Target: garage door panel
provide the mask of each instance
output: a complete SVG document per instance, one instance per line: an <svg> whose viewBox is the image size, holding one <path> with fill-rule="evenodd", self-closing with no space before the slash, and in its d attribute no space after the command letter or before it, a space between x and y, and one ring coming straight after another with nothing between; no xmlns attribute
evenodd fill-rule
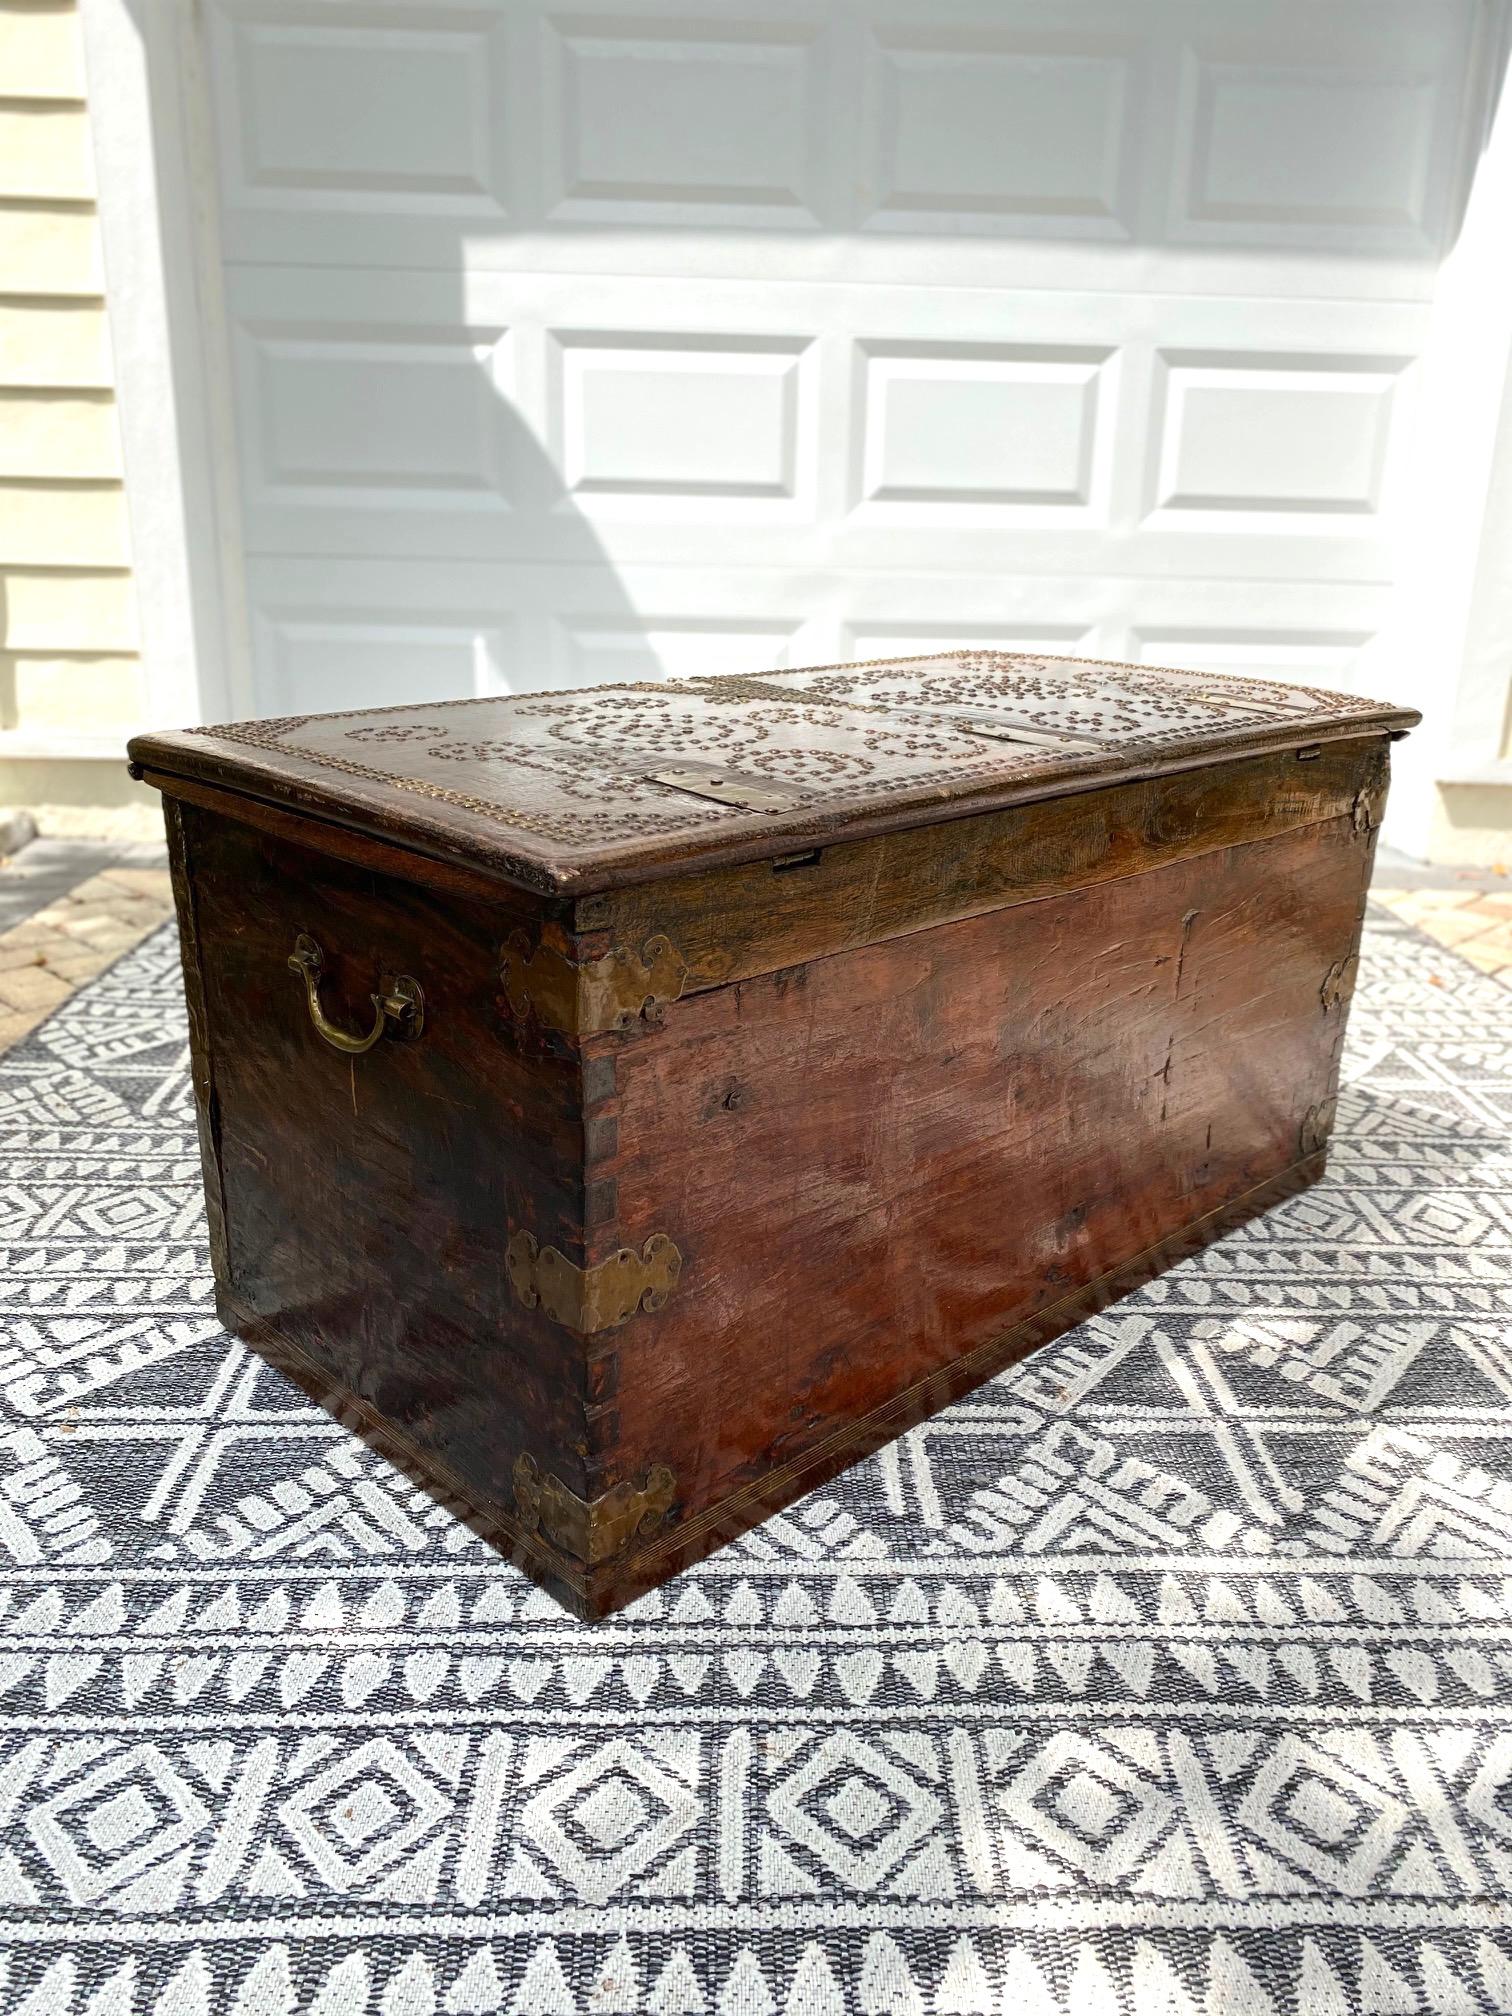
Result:
<svg viewBox="0 0 1512 2016"><path fill-rule="evenodd" d="M419 693L459 697L519 690L518 621L509 611L412 611L365 602L346 607L312 602L286 607L254 603L252 643L259 688L267 712L282 713L406 704Z"/></svg>
<svg viewBox="0 0 1512 2016"><path fill-rule="evenodd" d="M1132 661L1160 666L1191 665L1244 677L1268 679L1344 692L1370 692L1368 664L1377 638L1368 631L1316 629L1295 632L1261 626L1236 629L1177 626L1169 630L1133 631Z"/></svg>
<svg viewBox="0 0 1512 2016"><path fill-rule="evenodd" d="M1471 56L1473 15L1455 6L1435 13L1409 5L1312 10L1288 19L1287 33L1258 48L1254 20L1211 18L1194 26L1182 47L1169 242L1304 248L1346 256L1379 251L1432 259L1444 250L1463 169L1461 83Z"/></svg>
<svg viewBox="0 0 1512 2016"><path fill-rule="evenodd" d="M518 427L503 330L401 331L318 326L241 326L236 360L243 423L244 481L249 499L267 509L309 513L352 509L429 514L463 509L495 516L519 503L520 475L510 441Z"/></svg>
<svg viewBox="0 0 1512 2016"><path fill-rule="evenodd" d="M1120 351L1116 345L939 342L863 338L857 345L857 381L854 387L855 509L868 523L909 522L943 506L962 507L1025 523L1106 525L1110 514Z"/></svg>
<svg viewBox="0 0 1512 2016"><path fill-rule="evenodd" d="M1197 531L1288 526L1324 532L1348 519L1364 532L1384 511L1390 458L1412 358L1350 353L1300 354L1286 350L1162 350L1157 351L1148 438L1150 447L1146 525Z"/></svg>
<svg viewBox="0 0 1512 2016"><path fill-rule="evenodd" d="M776 9L739 16L726 7L659 20L653 8L629 17L584 9L545 16L538 27L545 175L543 216L547 223L637 228L694 224L703 228L809 230L837 227L829 180L833 134L826 45L834 38L817 15L796 19Z"/></svg>
<svg viewBox="0 0 1512 2016"><path fill-rule="evenodd" d="M270 712L383 704L422 691L442 697L720 671L876 657L959 644L1206 666L1370 691L1370 666L1389 611L1389 591L1355 585L1273 581L1258 599L1252 584L1228 579L1193 585L1177 580L995 572L787 570L743 567L497 568L479 563L259 560L249 570L257 675Z"/></svg>
<svg viewBox="0 0 1512 2016"><path fill-rule="evenodd" d="M678 266L734 235L895 234L924 240L938 278L967 279L981 239L1056 240L1094 252L1129 245L1277 250L1432 262L1449 242L1462 193L1464 92L1476 49L1472 0L1445 0L1439 8L1349 0L1220 14L1194 0L1076 13L1022 0L897 10L862 0L757 7L702 0L671 6L512 0L474 6L322 4L322 0L215 0L211 47L225 157L222 191L228 257L357 264L528 266L520 240L576 241L581 264L604 228L632 236L652 271L663 234L688 235Z"/></svg>
<svg viewBox="0 0 1512 2016"><path fill-rule="evenodd" d="M747 565L1000 568L1009 536L1015 569L1245 575L1278 571L1384 579L1391 561L1385 520L1404 378L1425 324L1420 308L1350 303L1246 303L1243 350L1210 341L1239 326L1227 302L1181 300L1160 304L1158 344L1142 297L1083 292L1014 297L1014 340L982 341L1005 321L1003 301L982 291L664 282L652 294L624 279L581 286L542 276L318 275L285 268L242 271L232 285L247 538L252 552L455 557L501 562L720 564L735 540ZM582 312L578 328L552 319L569 306Z"/></svg>
<svg viewBox="0 0 1512 2016"><path fill-rule="evenodd" d="M1099 21L1083 8L1073 30L1048 28L1045 10L1009 9L1003 17L952 21L921 16L912 23L869 22L864 26L861 224L866 230L958 235L1046 236L1100 244L1128 242L1141 230L1152 62L1148 45L1114 14Z"/></svg>
<svg viewBox="0 0 1512 2016"><path fill-rule="evenodd" d="M507 18L501 9L407 6L237 5L222 3L212 15L210 49L220 119L222 205L227 219L258 210L294 220L302 214L426 218L436 244L447 242L461 224L508 226L524 214L506 137L514 123L499 116L526 96L524 75L506 50Z"/></svg>
<svg viewBox="0 0 1512 2016"><path fill-rule="evenodd" d="M714 519L748 526L813 518L820 448L816 336L626 330L550 330L546 438L566 496L578 503L602 500L611 515L665 522Z"/></svg>
<svg viewBox="0 0 1512 2016"><path fill-rule="evenodd" d="M1403 463L1436 263L1454 233L1491 77L1474 0L1294 0L1260 11L1173 0L1066 8L1039 0L416 0L206 0L257 705L260 711L802 662L960 641L1171 659L1362 687L1388 627Z"/></svg>

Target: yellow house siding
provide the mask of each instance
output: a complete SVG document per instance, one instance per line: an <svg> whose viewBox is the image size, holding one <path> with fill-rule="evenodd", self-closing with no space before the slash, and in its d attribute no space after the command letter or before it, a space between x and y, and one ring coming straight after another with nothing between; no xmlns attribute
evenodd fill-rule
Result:
<svg viewBox="0 0 1512 2016"><path fill-rule="evenodd" d="M76 6L52 0L0 0L0 769L6 798L27 794L28 759L35 759L39 782L77 744L108 742L140 719L143 695L93 177L82 50Z"/></svg>
<svg viewBox="0 0 1512 2016"><path fill-rule="evenodd" d="M111 383L111 359L108 328L103 304L75 300L21 299L0 295L0 384L10 389L79 387L108 390Z"/></svg>
<svg viewBox="0 0 1512 2016"><path fill-rule="evenodd" d="M76 567L31 568L20 566L5 570L5 638L13 651L51 656L66 650L133 652L137 649L136 607L131 578L125 571L102 572Z"/></svg>
<svg viewBox="0 0 1512 2016"><path fill-rule="evenodd" d="M72 200L93 198L94 186L86 112L83 104L15 103L0 97L0 185L9 197ZM0 78L0 91L12 80Z"/></svg>
<svg viewBox="0 0 1512 2016"><path fill-rule="evenodd" d="M20 477L54 480L121 478L120 442L113 401L109 391L10 390L0 388L0 479Z"/></svg>
<svg viewBox="0 0 1512 2016"><path fill-rule="evenodd" d="M26 483L0 480L0 565L23 563L35 567L53 563L105 567L125 567L130 564L124 500L120 484L87 484L69 481Z"/></svg>
<svg viewBox="0 0 1512 2016"><path fill-rule="evenodd" d="M0 191L0 274L10 297L85 296L103 301L104 289L97 223L92 206L15 202Z"/></svg>
<svg viewBox="0 0 1512 2016"><path fill-rule="evenodd" d="M0 80L6 80L5 96L17 95L23 90L34 99L83 102L86 94L82 50L74 7L70 4L48 4L48 0L35 0L35 4L0 6Z"/></svg>
<svg viewBox="0 0 1512 2016"><path fill-rule="evenodd" d="M0 686L9 685L14 718L0 725L19 728L23 721L34 734L50 730L66 733L81 719L113 719L124 694L136 695L138 683L138 660L129 654L89 654L76 651L71 655L53 658L38 654L13 654L8 661L9 679Z"/></svg>

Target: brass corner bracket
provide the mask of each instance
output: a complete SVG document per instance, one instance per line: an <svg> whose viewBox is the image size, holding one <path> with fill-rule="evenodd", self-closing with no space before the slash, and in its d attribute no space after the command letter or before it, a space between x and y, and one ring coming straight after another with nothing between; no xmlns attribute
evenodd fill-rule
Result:
<svg viewBox="0 0 1512 2016"><path fill-rule="evenodd" d="M549 1318L584 1336L619 1327L639 1310L660 1310L676 1284L682 1268L682 1257L672 1240L658 1233L648 1238L640 1254L624 1246L598 1264L582 1270L552 1246L541 1250L533 1234L523 1230L513 1233L506 1252L506 1266L514 1291L527 1308L541 1307Z"/></svg>
<svg viewBox="0 0 1512 2016"><path fill-rule="evenodd" d="M658 1023L667 1004L680 997L688 975L687 963L665 934L651 936L640 951L618 945L595 960L579 963L545 943L533 949L524 930L513 932L500 953L500 978L512 1013L520 1020L533 1018L542 1026L573 1037L631 1028L638 1022Z"/></svg>
<svg viewBox="0 0 1512 2016"><path fill-rule="evenodd" d="M551 1473L543 1476L533 1456L523 1452L514 1462L513 1481L517 1517L527 1532L539 1533L566 1554L589 1567L599 1566L627 1549L633 1540L649 1538L662 1524L677 1494L675 1474L661 1463L648 1469L641 1487L623 1481L589 1502L578 1496Z"/></svg>

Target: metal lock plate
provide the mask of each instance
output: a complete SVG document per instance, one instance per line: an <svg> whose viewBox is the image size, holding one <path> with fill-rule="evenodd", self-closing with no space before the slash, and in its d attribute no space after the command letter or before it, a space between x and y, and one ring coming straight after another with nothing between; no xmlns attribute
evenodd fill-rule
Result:
<svg viewBox="0 0 1512 2016"><path fill-rule="evenodd" d="M714 764L689 760L644 773L649 781L751 812L777 813L798 809L804 802L804 794L794 787L743 774Z"/></svg>

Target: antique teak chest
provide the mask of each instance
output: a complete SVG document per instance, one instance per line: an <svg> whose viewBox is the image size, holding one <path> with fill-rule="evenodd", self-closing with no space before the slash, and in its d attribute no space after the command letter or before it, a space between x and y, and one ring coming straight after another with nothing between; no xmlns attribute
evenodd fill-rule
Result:
<svg viewBox="0 0 1512 2016"><path fill-rule="evenodd" d="M133 768L163 791L181 930L210 1235L223 1320L430 1485L581 1616L599 1617L721 1544L1160 1268L1322 1173L1390 743L1419 717L1357 698L1205 674L958 651L932 658L277 719L134 740Z"/></svg>

